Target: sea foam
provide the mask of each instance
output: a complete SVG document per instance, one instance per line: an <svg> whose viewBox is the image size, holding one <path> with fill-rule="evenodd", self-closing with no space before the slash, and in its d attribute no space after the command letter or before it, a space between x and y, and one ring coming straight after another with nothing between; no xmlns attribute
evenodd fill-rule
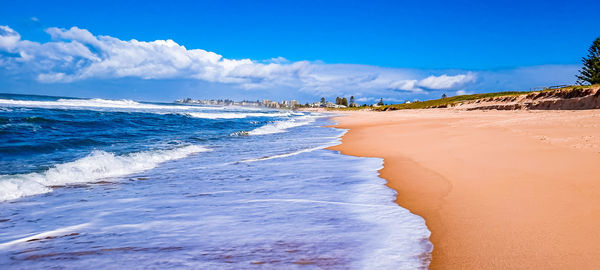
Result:
<svg viewBox="0 0 600 270"><path fill-rule="evenodd" d="M0 105L17 107L42 108L79 108L92 109L96 108L146 110L221 110L234 109L239 107L222 107L200 106L190 106L174 104L167 104L163 105L137 102L132 100L116 100L93 98L95 99L61 99L49 101L27 100L0 99ZM245 110L261 110L258 108L242 108Z"/></svg>
<svg viewBox="0 0 600 270"><path fill-rule="evenodd" d="M122 176L151 169L164 162L182 158L195 153L209 151L209 149L195 145L190 145L179 148L168 150L159 150L139 152L123 155L116 155L103 151L94 151L89 155L83 158L70 162L56 165L44 172L38 173L19 174L11 175L0 175L0 201L16 199L21 197L35 195L45 193L52 191L52 186L58 186L77 183L86 183L95 182L104 179Z"/></svg>
<svg viewBox="0 0 600 270"><path fill-rule="evenodd" d="M318 150L327 148L328 147L333 146L338 143L337 142L334 144L329 144L311 148L303 149L298 151L287 153L270 156L263 157L259 158L248 159L240 161L240 163L256 162L259 161L275 159L279 158L283 158L301 154L303 153L307 153Z"/></svg>
<svg viewBox="0 0 600 270"><path fill-rule="evenodd" d="M315 119L321 116L317 115L305 115L293 118L288 120L276 121L270 123L260 127L248 132L248 135L262 135L279 133L286 132L287 129L300 126L306 125L311 123L315 121Z"/></svg>
<svg viewBox="0 0 600 270"><path fill-rule="evenodd" d="M215 113L191 112L187 113L181 113L183 115L195 118L212 119L238 119L250 117L284 117L292 115L291 113L247 113L237 112Z"/></svg>
<svg viewBox="0 0 600 270"><path fill-rule="evenodd" d="M353 211L360 219L376 223L381 235L371 242L364 244L368 252L361 261L361 269L427 269L430 262L433 246L429 239L430 233L423 218L398 205L389 199L396 196L397 192L385 186L385 180L379 177L377 172L383 169L383 158L361 158L362 166L358 165L364 178L373 180L354 185L350 203L358 204L369 204L373 207L352 207Z"/></svg>

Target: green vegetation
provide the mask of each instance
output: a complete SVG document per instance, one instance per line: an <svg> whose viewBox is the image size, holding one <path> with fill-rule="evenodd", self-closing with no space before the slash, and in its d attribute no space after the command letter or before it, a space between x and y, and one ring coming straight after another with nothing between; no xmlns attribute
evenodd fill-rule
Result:
<svg viewBox="0 0 600 270"><path fill-rule="evenodd" d="M348 102L346 98L345 97L341 98L340 97L336 97L336 101L335 104L338 105L342 105L347 107L348 106Z"/></svg>
<svg viewBox="0 0 600 270"><path fill-rule="evenodd" d="M534 91L521 91L499 92L478 94L464 95L424 101L418 101L409 103L386 105L376 107L364 105L358 107L354 107L339 109L331 109L334 110L355 110L368 109L380 111L391 110L414 109L441 108L452 106L459 103L476 100L489 98L506 97L518 96L524 94L537 93L560 90L566 91L588 89L594 87L600 87L597 83L596 85L586 86L576 86L554 87L549 87L542 90Z"/></svg>
<svg viewBox="0 0 600 270"><path fill-rule="evenodd" d="M600 84L600 38L596 38L588 50L588 54L586 57L582 58L583 66L581 70L579 70L580 74L576 76L578 80L578 84Z"/></svg>
<svg viewBox="0 0 600 270"><path fill-rule="evenodd" d="M457 96L451 97L447 97L439 99L423 101L420 101L409 103L388 105L374 108L376 110L384 110L415 109L433 108L440 107L447 107L448 105L455 104L467 101L476 100L486 98L498 97L503 96L516 96L528 93L529 92L520 92L515 91L511 92L501 92L480 94L464 95Z"/></svg>

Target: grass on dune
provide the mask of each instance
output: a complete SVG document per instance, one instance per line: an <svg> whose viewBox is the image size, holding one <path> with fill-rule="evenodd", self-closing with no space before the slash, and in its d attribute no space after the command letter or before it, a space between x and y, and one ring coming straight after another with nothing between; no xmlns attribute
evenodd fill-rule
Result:
<svg viewBox="0 0 600 270"><path fill-rule="evenodd" d="M541 92L561 90L570 90L584 88L598 87L599 85L591 85L589 86L570 86L534 91L519 91L497 92L477 94L463 95L438 99L408 103L385 105L377 107L364 106L358 107L338 109L332 109L335 110L354 110L369 109L381 111L386 110L418 109L442 107L447 107L448 105L455 104L467 101L489 98L515 96L536 92Z"/></svg>
<svg viewBox="0 0 600 270"><path fill-rule="evenodd" d="M510 92L501 92L478 94L462 95L451 97L432 100L414 102L410 103L399 104L385 105L373 109L379 110L383 110L387 108L398 109L419 109L435 107L440 107L462 102L467 101L476 100L486 98L506 96L516 96L528 93L529 92L525 92L512 91Z"/></svg>

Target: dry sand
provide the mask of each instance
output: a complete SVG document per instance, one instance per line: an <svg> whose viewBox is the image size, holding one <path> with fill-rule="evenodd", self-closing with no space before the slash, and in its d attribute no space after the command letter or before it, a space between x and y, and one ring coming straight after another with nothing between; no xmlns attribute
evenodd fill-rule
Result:
<svg viewBox="0 0 600 270"><path fill-rule="evenodd" d="M430 269L600 269L600 196L600 110L574 111L461 111L439 109L384 112L351 112L342 117L337 117L338 127L351 129L343 138L342 144L331 148L350 155L384 158L384 167L380 172L382 177L388 180L388 185L398 192L397 203L424 218L432 233L431 238L434 248Z"/></svg>

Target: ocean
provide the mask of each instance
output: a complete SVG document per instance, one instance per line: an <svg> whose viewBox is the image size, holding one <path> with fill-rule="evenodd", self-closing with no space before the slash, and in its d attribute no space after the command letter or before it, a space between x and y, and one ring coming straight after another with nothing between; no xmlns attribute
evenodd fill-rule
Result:
<svg viewBox="0 0 600 270"><path fill-rule="evenodd" d="M333 124L328 114L240 107L218 107L165 103L0 94L0 265L2 269L281 269L427 269L432 248L424 220L394 203L395 192L387 187L376 171L382 167L382 159L346 156L324 148L337 144L346 130L324 127Z"/></svg>

